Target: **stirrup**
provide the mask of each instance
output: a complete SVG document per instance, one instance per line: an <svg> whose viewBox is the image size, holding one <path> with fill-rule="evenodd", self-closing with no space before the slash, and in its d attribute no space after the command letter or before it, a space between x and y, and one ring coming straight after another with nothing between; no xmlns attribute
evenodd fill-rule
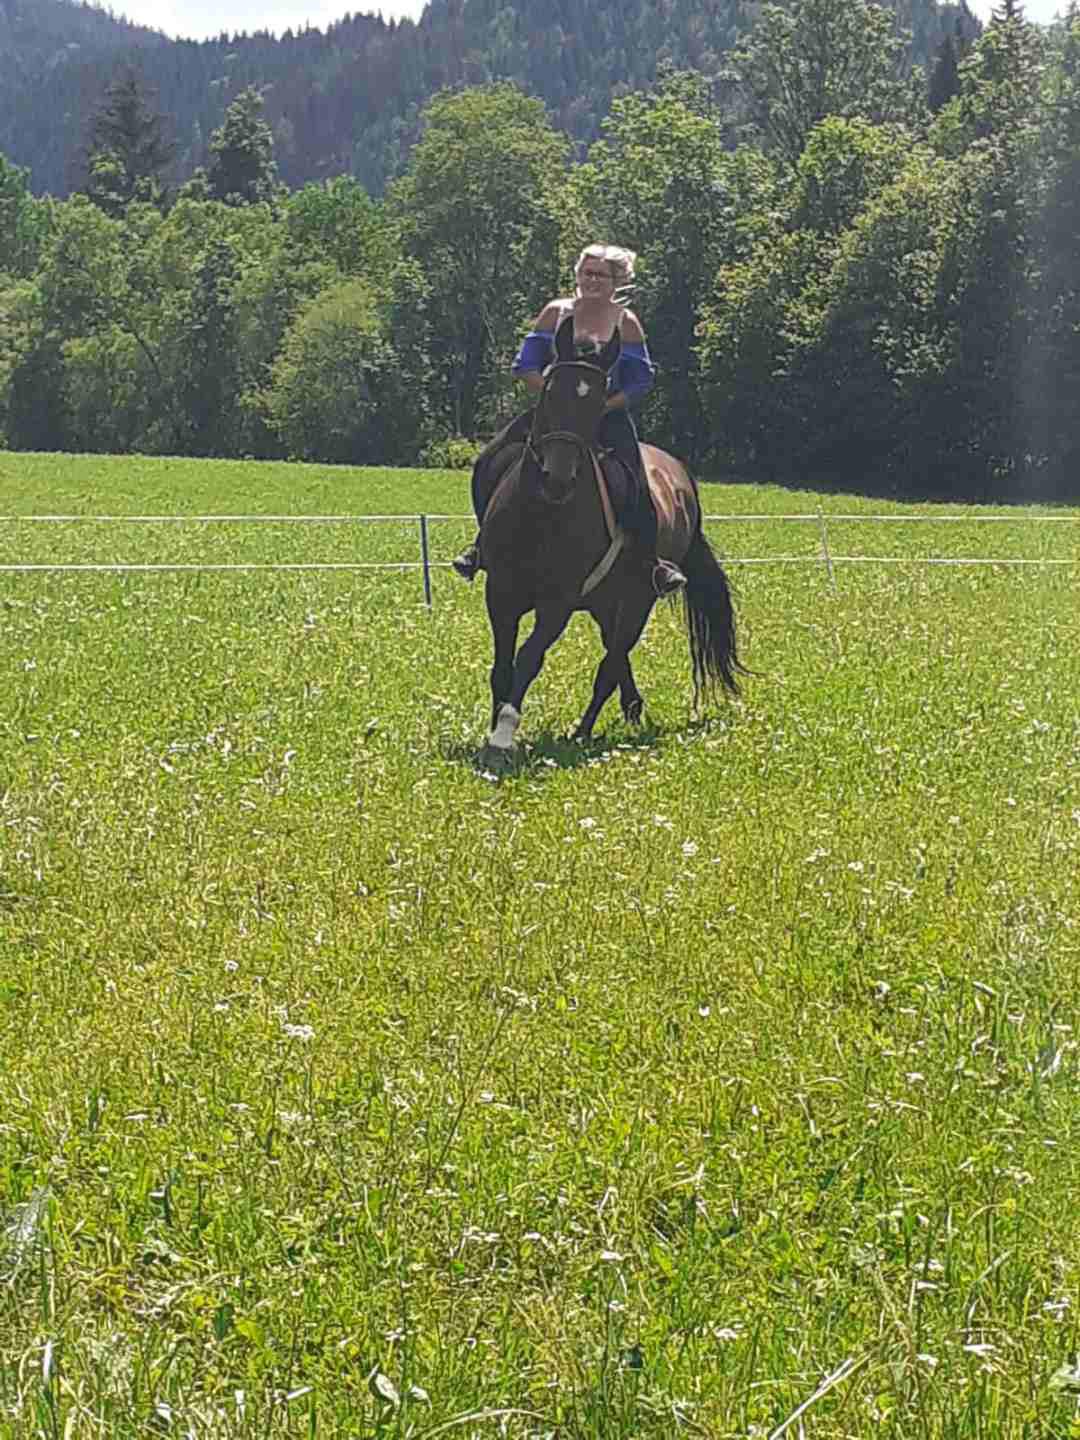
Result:
<svg viewBox="0 0 1080 1440"><path fill-rule="evenodd" d="M674 594L687 585L687 578L677 566L666 560L659 559L653 564L651 575L653 587L658 597L663 598Z"/></svg>
<svg viewBox="0 0 1080 1440"><path fill-rule="evenodd" d="M480 567L480 559L477 546L472 544L462 554L452 560L451 565L454 571L463 579L471 583Z"/></svg>

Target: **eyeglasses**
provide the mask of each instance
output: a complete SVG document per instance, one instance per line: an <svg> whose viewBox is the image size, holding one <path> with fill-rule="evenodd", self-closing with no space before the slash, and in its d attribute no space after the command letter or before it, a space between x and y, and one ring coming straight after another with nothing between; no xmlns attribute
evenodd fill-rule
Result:
<svg viewBox="0 0 1080 1440"><path fill-rule="evenodd" d="M595 278L607 280L613 280L611 274L607 271L583 269L580 273L583 278Z"/></svg>

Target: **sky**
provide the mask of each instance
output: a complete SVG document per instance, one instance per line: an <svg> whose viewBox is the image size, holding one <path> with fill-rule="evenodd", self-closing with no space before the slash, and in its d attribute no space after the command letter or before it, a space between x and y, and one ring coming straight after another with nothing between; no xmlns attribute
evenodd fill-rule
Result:
<svg viewBox="0 0 1080 1440"><path fill-rule="evenodd" d="M1027 0L1023 7L1025 16L1029 21L1042 24L1048 24L1067 10L1068 0ZM994 5L999 0L968 0L969 7L974 14L984 21L988 20Z"/></svg>
<svg viewBox="0 0 1080 1440"><path fill-rule="evenodd" d="M110 0L108 8L119 17L160 30L173 37L199 40L216 37L222 33L269 31L278 35L288 28L300 29L307 23L321 29L349 14L381 13L385 19L408 17L416 19L424 7L425 0Z"/></svg>
<svg viewBox="0 0 1080 1440"><path fill-rule="evenodd" d="M347 13L381 13L385 19L408 17L418 18L426 0L110 0L111 11L132 21L159 29L171 36L192 39L215 37L223 32L269 30L277 35L288 28L299 29L306 23L324 29ZM1027 0L1025 12L1029 20L1045 24L1066 8L1067 0ZM970 8L982 19L988 19L994 0L969 0Z"/></svg>

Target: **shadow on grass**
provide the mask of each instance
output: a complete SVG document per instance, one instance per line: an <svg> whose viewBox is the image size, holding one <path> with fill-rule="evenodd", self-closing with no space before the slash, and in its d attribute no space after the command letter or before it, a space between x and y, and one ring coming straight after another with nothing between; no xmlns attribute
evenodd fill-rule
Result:
<svg viewBox="0 0 1080 1440"><path fill-rule="evenodd" d="M535 779L562 772L575 770L605 759L615 751L655 750L663 744L664 732L655 724L648 722L634 730L626 726L583 742L546 730L519 742L511 758L496 768L485 755L485 746L452 744L439 747L443 759L472 769L479 775L505 780L522 778Z"/></svg>

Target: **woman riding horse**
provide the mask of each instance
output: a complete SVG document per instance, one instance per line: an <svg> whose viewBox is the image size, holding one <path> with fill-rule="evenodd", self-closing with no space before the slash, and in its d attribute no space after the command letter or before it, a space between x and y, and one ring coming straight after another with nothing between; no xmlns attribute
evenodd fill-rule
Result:
<svg viewBox="0 0 1080 1440"><path fill-rule="evenodd" d="M657 519L644 475L636 429L629 407L641 400L653 386L655 373L640 322L624 301L634 273L635 253L620 247L595 244L582 251L575 267L576 290L573 299L556 299L544 306L523 342L511 369L514 376L524 380L533 396L542 391L544 374L554 357L554 337L563 318L572 314L575 346L582 355L599 349L618 330L621 340L621 355L609 377L609 393L596 437L598 447L610 449L623 464L631 483L631 493L622 520L649 568L657 595L669 595L687 584L681 569L657 555ZM472 484L473 503L479 525L491 493L486 470L492 460L508 444L525 442L534 415L531 406L495 437L476 460ZM471 582L480 566L479 547L475 542L452 563L457 573Z"/></svg>

